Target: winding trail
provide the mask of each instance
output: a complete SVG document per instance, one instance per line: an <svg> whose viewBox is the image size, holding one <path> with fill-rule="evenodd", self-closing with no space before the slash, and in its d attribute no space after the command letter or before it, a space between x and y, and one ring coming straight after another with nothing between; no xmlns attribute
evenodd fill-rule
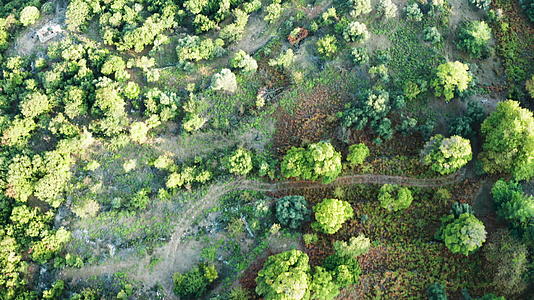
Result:
<svg viewBox="0 0 534 300"><path fill-rule="evenodd" d="M175 229L167 244L155 250L153 255L142 258L134 257L126 261L122 260L114 263L108 263L100 265L84 267L80 269L65 269L60 273L63 278L76 280L105 274L111 274L126 269L130 270L133 278L143 282L146 287L151 287L158 283L162 285L168 299L176 299L172 291L173 286L172 275L184 265L192 264L184 250L190 241L184 241L183 238L194 223L197 216L213 207L219 198L232 191L247 190L271 192L306 189L315 189L358 184L396 184L405 186L426 187L430 188L451 185L462 181L465 177L465 171L463 170L452 175L436 178L423 179L399 176L369 174L347 175L338 178L330 184L323 184L319 182L307 181L286 181L269 183L250 180L238 180L226 183L213 184L202 199L191 201L189 206L183 211L182 216L174 225ZM151 257L159 257L162 261L151 269L147 268Z"/></svg>

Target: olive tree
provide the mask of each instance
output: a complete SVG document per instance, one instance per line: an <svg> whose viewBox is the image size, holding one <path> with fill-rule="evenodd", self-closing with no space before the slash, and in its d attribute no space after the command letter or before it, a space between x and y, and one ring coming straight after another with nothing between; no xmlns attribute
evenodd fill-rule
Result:
<svg viewBox="0 0 534 300"><path fill-rule="evenodd" d="M253 168L252 157L252 153L244 148L238 148L228 159L227 163L227 167L230 173L237 175L245 175L249 173Z"/></svg>
<svg viewBox="0 0 534 300"><path fill-rule="evenodd" d="M388 184L384 184L379 190L378 199L380 202L381 207L390 211L397 211L408 208L410 205L413 200L412 192L406 187L401 187L397 185Z"/></svg>
<svg viewBox="0 0 534 300"><path fill-rule="evenodd" d="M310 180L321 180L325 183L329 183L336 179L341 172L341 155L329 142L319 142L317 143L311 144L306 148L308 149L292 147L284 157L281 166L282 175L287 178L295 177Z"/></svg>

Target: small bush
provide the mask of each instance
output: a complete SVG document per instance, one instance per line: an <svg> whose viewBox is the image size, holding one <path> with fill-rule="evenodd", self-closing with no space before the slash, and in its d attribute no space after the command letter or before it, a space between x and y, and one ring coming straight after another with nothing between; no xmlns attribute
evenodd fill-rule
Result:
<svg viewBox="0 0 534 300"><path fill-rule="evenodd" d="M369 37L369 33L365 24L355 21L349 23L343 32L343 38L348 42L365 42Z"/></svg>
<svg viewBox="0 0 534 300"><path fill-rule="evenodd" d="M384 184L379 191L378 199L381 206L389 211L396 211L404 209L410 206L411 202L413 201L413 197L410 190L406 187L401 187L397 185L388 184Z"/></svg>
<svg viewBox="0 0 534 300"><path fill-rule="evenodd" d="M308 208L308 204L305 198L301 196L286 196L277 200L276 205L276 212L275 214L278 221L281 225L288 227L292 229L298 229L304 221L308 219L310 212Z"/></svg>
<svg viewBox="0 0 534 300"><path fill-rule="evenodd" d="M222 69L220 72L213 75L210 87L214 90L220 90L225 91L230 93L234 93L237 89L237 82L235 74L230 71L232 70L226 69Z"/></svg>
<svg viewBox="0 0 534 300"><path fill-rule="evenodd" d="M347 156L347 160L351 166L354 166L363 164L365 160L369 155L370 153L369 149L365 144L362 143L358 144L352 145L348 148L349 152Z"/></svg>
<svg viewBox="0 0 534 300"><path fill-rule="evenodd" d="M312 224L313 229L319 230L327 234L334 234L341 228L343 223L347 220L353 217L354 213L352 208L348 202L335 199L325 199L322 201L313 208L315 215L316 222Z"/></svg>
<svg viewBox="0 0 534 300"><path fill-rule="evenodd" d="M237 175L241 175L242 176L247 174L251 171L253 167L252 160L252 153L247 150L242 148L238 148L228 160L227 167L230 173Z"/></svg>
<svg viewBox="0 0 534 300"><path fill-rule="evenodd" d="M213 282L218 276L217 271L213 265L208 265L202 264L197 266L196 266L189 271L183 274L179 273L175 273L173 276L174 288L174 293L179 296L188 299L199 299L206 291L209 284Z"/></svg>
<svg viewBox="0 0 534 300"><path fill-rule="evenodd" d="M404 10L407 18L408 20L413 21L419 22L422 21L423 15L423 14L418 4L414 2L412 3L407 5Z"/></svg>
<svg viewBox="0 0 534 300"><path fill-rule="evenodd" d="M332 58L337 52L337 41L334 35L326 35L318 40L316 44L318 53L327 58Z"/></svg>

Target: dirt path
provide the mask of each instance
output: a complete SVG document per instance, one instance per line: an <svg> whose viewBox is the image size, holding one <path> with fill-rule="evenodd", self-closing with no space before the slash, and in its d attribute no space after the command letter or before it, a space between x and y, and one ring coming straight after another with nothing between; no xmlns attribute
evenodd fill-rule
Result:
<svg viewBox="0 0 534 300"><path fill-rule="evenodd" d="M133 279L141 281L147 287L151 287L158 283L162 285L168 299L176 299L172 291L173 286L172 274L178 271L184 271L195 263L191 258L198 252L198 242L182 239L194 223L197 217L214 206L219 198L230 192L240 190L250 190L268 192L284 191L298 189L312 189L325 188L343 185L364 184L397 184L406 186L425 187L436 187L454 184L459 182L465 178L465 170L448 176L437 178L423 179L398 176L367 174L349 175L340 177L330 184L325 184L309 181L288 181L269 183L250 180L238 180L227 183L221 183L212 185L203 198L191 203L183 212L183 218L178 220L174 226L175 230L167 244L155 250L153 254L141 259L137 257L133 257L127 260L113 262L95 266L90 266L79 269L64 269L60 274L62 278L76 280L106 274L111 274L123 270L130 270ZM161 258L161 262L150 268L148 267L151 257Z"/></svg>

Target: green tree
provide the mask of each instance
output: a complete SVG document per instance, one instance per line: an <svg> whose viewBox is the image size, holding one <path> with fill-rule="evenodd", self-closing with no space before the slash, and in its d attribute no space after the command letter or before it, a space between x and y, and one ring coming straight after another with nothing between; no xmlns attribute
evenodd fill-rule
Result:
<svg viewBox="0 0 534 300"><path fill-rule="evenodd" d="M418 22L422 21L423 17L423 14L419 6L416 2L413 2L413 3L406 5L405 9L404 9L406 16L408 20Z"/></svg>
<svg viewBox="0 0 534 300"><path fill-rule="evenodd" d="M448 62L442 64L437 67L436 77L431 83L435 91L435 95L439 97L443 96L447 102L454 98L456 92L462 92L466 90L473 77L468 73L468 66L460 62L456 61L454 62Z"/></svg>
<svg viewBox="0 0 534 300"><path fill-rule="evenodd" d="M523 229L527 229L530 225L531 220L534 218L534 197L525 194L518 183L513 181L507 182L501 179L495 183L492 189L492 196L497 208L498 214L510 222L513 227Z"/></svg>
<svg viewBox="0 0 534 300"><path fill-rule="evenodd" d="M491 30L487 23L483 21L471 21L466 23L465 23L460 27L458 36L459 40L458 45L459 48L465 51L473 57L478 58L484 58L488 57L489 53L489 47L488 45L491 39Z"/></svg>
<svg viewBox="0 0 534 300"><path fill-rule="evenodd" d="M281 0L272 0L272 3L268 5L265 9L267 13L264 18L264 20L270 23L272 23L280 18L281 15L283 10L281 4Z"/></svg>
<svg viewBox="0 0 534 300"><path fill-rule="evenodd" d="M29 26L34 24L38 20L40 16L40 12L38 8L34 6L27 6L21 11L20 16L20 21L23 26Z"/></svg>
<svg viewBox="0 0 534 300"><path fill-rule="evenodd" d="M45 237L40 241L39 241L32 246L32 259L42 264L46 263L50 259L56 254L61 251L66 244L71 238L71 233L63 228L59 228L54 234L49 235Z"/></svg>
<svg viewBox="0 0 534 300"><path fill-rule="evenodd" d="M320 179L325 183L333 182L341 172L341 155L330 143L324 142L318 142L320 143L310 144L307 149L292 147L284 157L281 166L282 175L287 178L296 177L309 180L316 180Z"/></svg>
<svg viewBox="0 0 534 300"><path fill-rule="evenodd" d="M256 60L249 55L244 51L240 49L234 56L231 60L230 63L231 67L237 69L242 69L243 72L250 74L255 73L258 67Z"/></svg>
<svg viewBox="0 0 534 300"><path fill-rule="evenodd" d="M326 270L322 267L316 266L313 273L310 286L310 292L312 300L331 300L336 298L339 293L339 287L334 281L332 274Z"/></svg>
<svg viewBox="0 0 534 300"><path fill-rule="evenodd" d="M449 138L445 138L439 134L432 137L425 145L421 153L422 157L422 162L426 165L430 166L431 169L443 175L450 174L456 171L468 163L472 157L471 145L469 140L458 136L453 136Z"/></svg>
<svg viewBox="0 0 534 300"><path fill-rule="evenodd" d="M401 187L397 185L388 184L384 184L379 191L378 198L381 206L389 211L397 211L405 209L410 206L411 202L413 201L413 197L410 190L406 187Z"/></svg>
<svg viewBox="0 0 534 300"><path fill-rule="evenodd" d="M337 39L332 35L327 35L323 37L319 39L318 38L316 45L318 53L327 58L333 58L337 52L338 48L337 47Z"/></svg>
<svg viewBox="0 0 534 300"><path fill-rule="evenodd" d="M217 271L213 265L201 264L194 267L190 270L184 274L178 273L173 274L174 289L174 293L182 298L189 299L199 299L206 292L207 288L214 280L218 278L218 274Z"/></svg>
<svg viewBox="0 0 534 300"><path fill-rule="evenodd" d="M252 153L244 148L239 148L229 157L227 165L228 170L233 174L242 176L247 174L251 171L253 167L252 158Z"/></svg>
<svg viewBox="0 0 534 300"><path fill-rule="evenodd" d="M351 166L354 166L363 164L365 160L369 155L370 153L369 149L365 144L361 143L360 144L356 144L352 145L348 148L349 152L347 156L347 160Z"/></svg>
<svg viewBox="0 0 534 300"><path fill-rule="evenodd" d="M32 92L26 96L24 100L20 103L21 113L27 118L34 118L42 114L51 111L52 105L47 95L39 92Z"/></svg>
<svg viewBox="0 0 534 300"><path fill-rule="evenodd" d="M256 293L267 300L297 300L309 298L310 273L309 259L306 254L298 250L292 250L269 256L262 268L258 273L256 280Z"/></svg>
<svg viewBox="0 0 534 300"><path fill-rule="evenodd" d="M358 16L370 13L372 10L371 1L369 0L349 0L350 6L352 10L351 10L350 14L354 17L358 17Z"/></svg>
<svg viewBox="0 0 534 300"><path fill-rule="evenodd" d="M377 10L385 19L388 19L393 18L397 16L398 10L397 6L390 0L380 0L378 5Z"/></svg>
<svg viewBox="0 0 534 300"><path fill-rule="evenodd" d="M303 196L286 196L281 198L276 201L276 212L275 214L278 221L281 225L288 227L292 229L297 229L301 226L302 222L308 219L310 212L308 208L308 204L306 200Z"/></svg>
<svg viewBox="0 0 534 300"><path fill-rule="evenodd" d="M343 32L343 38L348 42L365 42L369 37L369 33L365 24L355 21L348 23L347 25Z"/></svg>
<svg viewBox="0 0 534 300"><path fill-rule="evenodd" d="M496 110L489 115L484 121L481 126L481 130L484 140L482 148L482 152L479 157L482 161L484 170L489 173L500 173L511 174L516 180L525 180L534 177L534 118L532 113L527 109L520 107L518 102L510 100L498 103Z"/></svg>
<svg viewBox="0 0 534 300"><path fill-rule="evenodd" d="M443 218L442 219L442 227L438 232L437 237L441 239L445 242L445 246L453 253L460 253L467 256L468 255L482 246L486 239L486 232L484 224L472 214L468 213L464 213L457 217L453 215L449 215Z"/></svg>
<svg viewBox="0 0 534 300"><path fill-rule="evenodd" d="M353 217L354 213L352 207L348 202L335 199L324 199L318 204L314 206L313 210L315 214L315 218L316 222L311 225L315 229L323 232L327 234L334 234L341 228L343 223L349 219Z"/></svg>
<svg viewBox="0 0 534 300"><path fill-rule="evenodd" d="M349 256L343 256L336 253L327 257L323 263L324 268L333 274L334 280L335 283L342 288L354 284L358 283L361 271L358 261L355 257Z"/></svg>
<svg viewBox="0 0 534 300"><path fill-rule="evenodd" d="M295 55L292 49L288 49L284 52L280 53L280 55L276 58L270 59L268 63L270 65L268 66L273 66L280 67L284 69L289 69L293 63Z"/></svg>

